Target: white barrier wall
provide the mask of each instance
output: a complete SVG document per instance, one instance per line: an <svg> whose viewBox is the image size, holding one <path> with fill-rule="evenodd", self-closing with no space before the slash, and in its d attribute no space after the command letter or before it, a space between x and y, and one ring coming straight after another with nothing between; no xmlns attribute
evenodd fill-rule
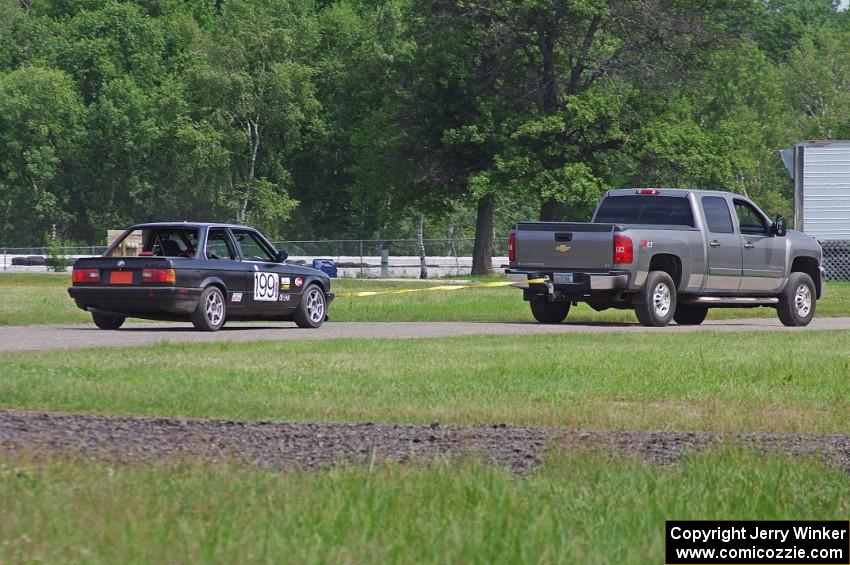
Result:
<svg viewBox="0 0 850 565"><path fill-rule="evenodd" d="M348 278L380 278L382 273L381 256L364 256L361 264L361 256L325 256L294 256L289 258L290 262L304 261L304 265L311 266L314 258L325 259L333 259L338 264L338 276ZM471 273L472 257L460 257L442 256L442 257L426 257L429 279L450 276L465 276ZM388 276L395 278L418 278L420 273L420 260L418 256L389 256L388 261ZM47 266L22 266L12 265L12 259L16 257L26 257L30 255L0 255L0 272L47 272ZM492 264L496 273L503 273L508 263L507 257L492 257ZM73 260L88 255L76 255L66 257Z"/></svg>

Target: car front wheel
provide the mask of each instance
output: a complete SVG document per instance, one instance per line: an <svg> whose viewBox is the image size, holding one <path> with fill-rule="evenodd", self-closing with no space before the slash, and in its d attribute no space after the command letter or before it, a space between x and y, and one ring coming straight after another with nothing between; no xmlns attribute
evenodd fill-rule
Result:
<svg viewBox="0 0 850 565"><path fill-rule="evenodd" d="M223 293L218 287L210 286L203 291L197 306L191 317L192 323L197 330L204 331L218 331L224 325L226 317L226 308Z"/></svg>
<svg viewBox="0 0 850 565"><path fill-rule="evenodd" d="M294 320L299 328L317 328L321 326L327 315L327 305L324 291L317 284L311 284L305 289L298 307L294 316Z"/></svg>

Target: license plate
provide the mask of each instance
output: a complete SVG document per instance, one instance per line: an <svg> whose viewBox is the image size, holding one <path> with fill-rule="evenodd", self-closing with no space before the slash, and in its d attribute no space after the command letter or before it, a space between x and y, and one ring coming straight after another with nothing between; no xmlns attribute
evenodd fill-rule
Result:
<svg viewBox="0 0 850 565"><path fill-rule="evenodd" d="M128 285L133 283L133 273L130 271L112 271L110 274L109 284L124 284Z"/></svg>
<svg viewBox="0 0 850 565"><path fill-rule="evenodd" d="M574 284L574 280L573 273L554 273L554 285Z"/></svg>

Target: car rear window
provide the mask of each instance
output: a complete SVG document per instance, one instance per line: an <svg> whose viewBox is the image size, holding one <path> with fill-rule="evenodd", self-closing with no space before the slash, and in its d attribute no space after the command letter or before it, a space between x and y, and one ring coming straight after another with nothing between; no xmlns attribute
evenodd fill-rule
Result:
<svg viewBox="0 0 850 565"><path fill-rule="evenodd" d="M181 257L194 258L197 249L198 239L198 230L194 228L177 228L163 227L161 228L149 228L132 230L116 241L106 254L111 257L149 256L166 257Z"/></svg>
<svg viewBox="0 0 850 565"><path fill-rule="evenodd" d="M629 195L625 196L611 196L604 198L594 219L595 223L660 225L694 227L694 220L690 202L687 198L681 197L654 195Z"/></svg>

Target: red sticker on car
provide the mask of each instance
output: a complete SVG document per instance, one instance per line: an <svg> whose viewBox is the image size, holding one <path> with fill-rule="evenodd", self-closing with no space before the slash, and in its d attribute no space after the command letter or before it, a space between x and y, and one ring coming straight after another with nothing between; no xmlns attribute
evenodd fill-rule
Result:
<svg viewBox="0 0 850 565"><path fill-rule="evenodd" d="M299 277L298 277L294 279L294 283L296 287L301 287L303 284L303 278Z"/></svg>

